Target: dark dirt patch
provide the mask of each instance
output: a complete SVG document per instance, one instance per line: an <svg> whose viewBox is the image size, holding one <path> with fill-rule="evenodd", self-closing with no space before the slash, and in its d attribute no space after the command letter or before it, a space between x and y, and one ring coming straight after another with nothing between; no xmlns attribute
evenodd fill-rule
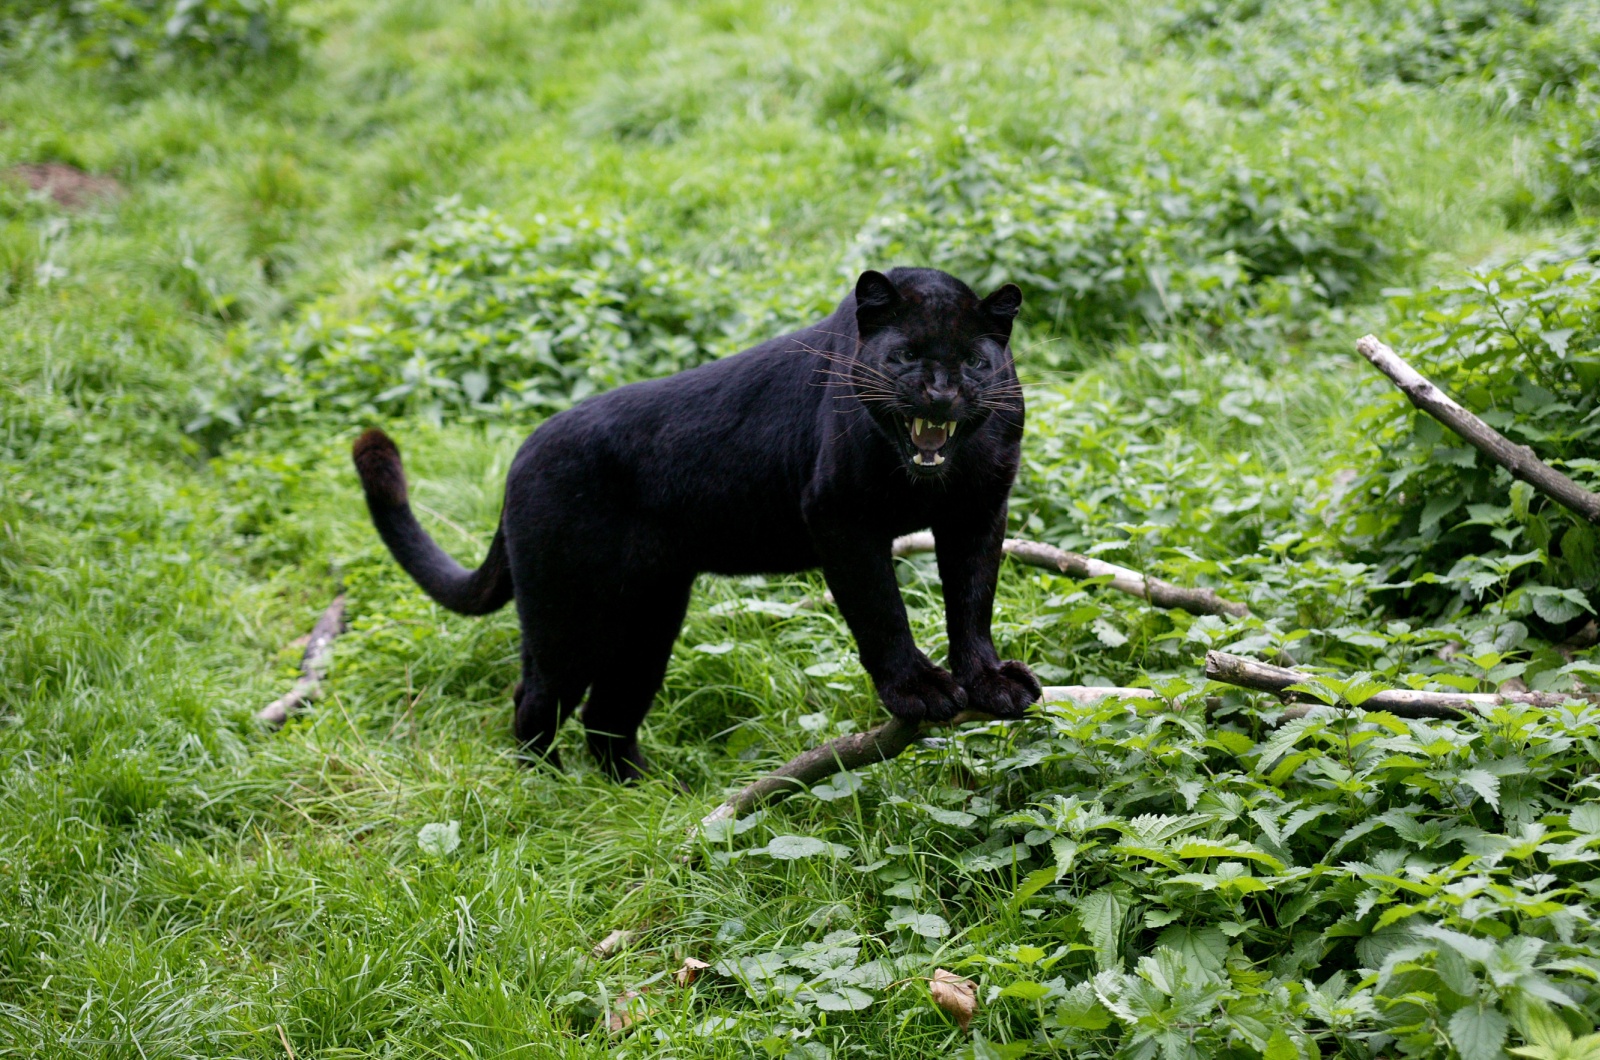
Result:
<svg viewBox="0 0 1600 1060"><path fill-rule="evenodd" d="M57 204L68 209L80 209L100 200L117 196L122 190L120 183L111 177L89 173L65 163L18 163L3 172L6 178L22 182L35 191L43 191Z"/></svg>

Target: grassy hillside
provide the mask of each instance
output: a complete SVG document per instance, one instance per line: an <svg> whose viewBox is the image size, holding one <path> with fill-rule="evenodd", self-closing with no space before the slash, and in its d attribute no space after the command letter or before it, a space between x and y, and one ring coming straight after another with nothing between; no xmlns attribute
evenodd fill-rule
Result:
<svg viewBox="0 0 1600 1060"><path fill-rule="evenodd" d="M0 4L0 1052L3 1056L1162 1056L1600 1057L1600 883L1600 710L1586 702L1431 724L1355 710L1376 686L1577 691L1600 682L1591 621L1600 600L1596 534L1417 418L1352 348L1376 329L1503 430L1600 486L1600 58L1600 11L1584 0L1185 1L1169 9L1124 4L347 0L53 3ZM664 775L628 788L599 777L573 725L558 740L567 771L518 767L510 731L516 619L447 616L400 574L368 524L347 452L358 430L381 422L403 445L420 515L446 548L472 563L493 533L508 458L541 419L591 392L718 357L828 310L863 266L936 264L983 286L1015 279L1028 297L1016 355L1030 389L1026 463L1013 500L1014 531L1248 601L1246 619L1198 618L1028 567L1003 570L995 637L1049 683L1148 684L1162 702L1049 708L1022 724L968 727L714 833L683 857L685 831L730 789L823 739L882 719L838 613L797 604L824 589L820 577L703 579L642 742ZM1211 647L1325 668L1328 709L1281 725L1277 701L1204 685L1196 662ZM295 678L300 637L341 587L351 607L325 698L276 734L251 720ZM944 651L937 569L926 556L898 567L920 646ZM928 998L937 967L977 980L980 1012L964 1031ZM28 185L48 162L107 178L70 205ZM686 956L712 964L691 986L672 981ZM592 947L618 927L631 941L602 957Z"/></svg>

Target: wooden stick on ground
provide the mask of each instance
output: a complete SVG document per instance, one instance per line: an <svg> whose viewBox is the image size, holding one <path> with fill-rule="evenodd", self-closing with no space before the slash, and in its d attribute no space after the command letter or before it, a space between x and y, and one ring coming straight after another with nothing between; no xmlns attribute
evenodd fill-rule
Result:
<svg viewBox="0 0 1600 1060"><path fill-rule="evenodd" d="M1056 570L1080 579L1109 576L1111 588L1139 597L1158 607L1183 610L1189 613L1241 617L1249 614L1248 605L1220 598L1213 589L1182 587L1131 569L1042 543L1018 539L1006 539L1003 544L1004 551L1014 561L1027 565ZM896 556L935 551L935 542L931 532L923 531L901 537L894 542L893 551Z"/></svg>
<svg viewBox="0 0 1600 1060"><path fill-rule="evenodd" d="M1513 443L1449 397L1372 334L1357 341L1356 350L1388 377L1418 407L1449 427L1484 455L1507 469L1510 473L1591 522L1600 525L1600 495L1586 490L1562 473L1540 460L1531 448Z"/></svg>
<svg viewBox="0 0 1600 1060"><path fill-rule="evenodd" d="M256 713L256 720L275 730L285 723L289 715L306 703L316 698L330 661L332 643L342 630L346 597L340 592L318 619L308 639L301 663L301 676L289 692Z"/></svg>
<svg viewBox="0 0 1600 1060"><path fill-rule="evenodd" d="M1521 704L1547 708L1556 707L1575 699L1587 699L1591 697L1541 692L1460 693L1391 689L1378 692L1362 702L1362 710L1383 710L1400 717L1440 719L1458 718L1465 714L1475 714L1495 705ZM1245 688L1277 694L1281 698L1290 698L1295 694L1284 692L1292 685L1315 681L1317 676L1218 651L1208 651L1205 661L1205 674L1209 679ZM1310 708L1291 708L1297 717Z"/></svg>
<svg viewBox="0 0 1600 1060"><path fill-rule="evenodd" d="M836 738L804 752L773 772L752 783L725 801L700 822L701 827L720 820L740 817L763 805L786 797L838 772L866 767L895 757L904 751L921 733L922 725L891 717L887 722L873 729ZM1076 686L1045 686L1041 702L1091 703L1110 696L1154 699L1155 693L1148 689L1120 687ZM989 719L988 715L966 712L947 724Z"/></svg>

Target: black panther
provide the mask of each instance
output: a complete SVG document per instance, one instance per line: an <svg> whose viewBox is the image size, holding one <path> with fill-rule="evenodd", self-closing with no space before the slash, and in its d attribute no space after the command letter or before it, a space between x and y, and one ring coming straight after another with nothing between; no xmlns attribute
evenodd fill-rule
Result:
<svg viewBox="0 0 1600 1060"><path fill-rule="evenodd" d="M399 452L382 430L367 430L352 450L374 524L400 565L441 605L464 614L489 614L515 598L522 629L522 679L514 693L514 734L530 754L547 756L558 727L588 694L582 716L590 749L613 777L632 780L646 769L635 735L664 677L696 574L788 573L820 566L886 709L905 720L948 720L964 709L1015 717L1040 696L1039 682L1021 662L999 660L989 632L1009 494L1019 462L1025 410L1009 344L1022 293L1009 283L980 300L966 284L938 270L898 268L886 274L868 270L831 315L809 327L672 376L617 388L549 418L523 443L509 470L500 525L481 567L467 571L439 548L411 514ZM948 672L915 646L892 566L891 543L900 534L933 529L949 634Z"/></svg>

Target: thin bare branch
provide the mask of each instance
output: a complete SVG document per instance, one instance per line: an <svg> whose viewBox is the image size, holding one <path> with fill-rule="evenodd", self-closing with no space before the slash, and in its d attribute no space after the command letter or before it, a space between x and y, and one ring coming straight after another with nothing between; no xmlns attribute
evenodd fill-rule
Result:
<svg viewBox="0 0 1600 1060"><path fill-rule="evenodd" d="M1109 577L1111 588L1139 597L1158 607L1183 610L1190 613L1242 617L1250 613L1247 605L1220 597L1213 589L1183 587L1152 577L1148 577L1137 571L1043 543L1007 538L1003 546L1006 554L1018 563L1061 571L1079 579ZM898 538L893 545L893 555L900 556L936 550L932 532L923 531Z"/></svg>
<svg viewBox="0 0 1600 1060"><path fill-rule="evenodd" d="M256 713L256 720L273 729L280 728L292 713L317 697L331 659L332 642L342 631L346 597L340 592L318 619L309 637L301 662L301 676L289 692Z"/></svg>
<svg viewBox="0 0 1600 1060"><path fill-rule="evenodd" d="M701 820L700 827L722 820L742 816L761 806L784 798L838 772L862 768L896 757L918 739L923 727L917 723L891 717L887 722L868 731L841 736L803 752L778 769L745 787ZM1110 697L1150 699L1157 696L1152 690L1139 688L1086 686L1045 686L1041 702L1066 702L1088 704ZM989 715L967 712L945 724L955 725L974 720L992 720Z"/></svg>
<svg viewBox="0 0 1600 1060"><path fill-rule="evenodd" d="M1511 474L1592 523L1600 524L1600 495L1589 491L1541 460L1531 448L1510 441L1452 399L1373 335L1367 335L1356 342L1357 351L1382 372L1419 408L1447 426L1484 455L1507 469Z"/></svg>
<svg viewBox="0 0 1600 1060"><path fill-rule="evenodd" d="M1377 692L1363 701L1361 709L1386 711L1400 717L1415 718L1448 719L1479 713L1494 706L1520 704L1546 708L1557 707L1575 700L1595 702L1596 697L1544 692L1514 692L1476 693L1420 691L1407 689L1390 689ZM1286 700L1293 700L1296 694L1287 691L1291 686L1317 681L1316 675L1280 667L1220 651L1208 651L1205 662L1205 674L1209 679L1249 689L1273 693ZM1290 708L1296 716L1304 714L1310 707Z"/></svg>

